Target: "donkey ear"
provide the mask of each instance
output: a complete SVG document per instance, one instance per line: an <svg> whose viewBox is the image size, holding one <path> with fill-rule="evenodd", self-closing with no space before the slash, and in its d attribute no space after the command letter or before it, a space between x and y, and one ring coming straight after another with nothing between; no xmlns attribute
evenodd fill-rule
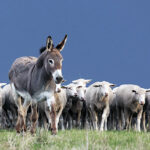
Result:
<svg viewBox="0 0 150 150"><path fill-rule="evenodd" d="M146 92L150 92L150 89L146 89Z"/></svg>
<svg viewBox="0 0 150 150"><path fill-rule="evenodd" d="M49 36L47 37L46 46L46 50L51 51L53 46L53 42L51 36Z"/></svg>
<svg viewBox="0 0 150 150"><path fill-rule="evenodd" d="M66 34L62 42L59 43L56 47L56 49L60 50L58 51L62 51L62 50L64 47L67 40L67 36Z"/></svg>

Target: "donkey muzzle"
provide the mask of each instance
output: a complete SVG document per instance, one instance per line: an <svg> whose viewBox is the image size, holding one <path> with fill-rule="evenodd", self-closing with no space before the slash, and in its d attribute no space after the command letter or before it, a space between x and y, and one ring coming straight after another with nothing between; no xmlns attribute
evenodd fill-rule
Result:
<svg viewBox="0 0 150 150"><path fill-rule="evenodd" d="M61 76L57 76L56 78L56 82L55 80L56 84L60 84L63 80L63 77Z"/></svg>
<svg viewBox="0 0 150 150"><path fill-rule="evenodd" d="M56 84L60 84L63 80L62 71L59 69L58 69L54 71L52 75L53 75L53 78Z"/></svg>

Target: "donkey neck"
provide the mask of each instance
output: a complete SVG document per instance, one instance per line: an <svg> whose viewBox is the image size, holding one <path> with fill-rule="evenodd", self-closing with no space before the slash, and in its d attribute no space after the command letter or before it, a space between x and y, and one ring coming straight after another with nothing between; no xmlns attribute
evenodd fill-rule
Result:
<svg viewBox="0 0 150 150"><path fill-rule="evenodd" d="M54 90L55 86L55 84L53 78L51 74L49 76L47 73L44 66L38 67L35 63L35 65L31 72L30 84L29 89L31 90L29 90L31 95L32 95L38 92L48 90Z"/></svg>

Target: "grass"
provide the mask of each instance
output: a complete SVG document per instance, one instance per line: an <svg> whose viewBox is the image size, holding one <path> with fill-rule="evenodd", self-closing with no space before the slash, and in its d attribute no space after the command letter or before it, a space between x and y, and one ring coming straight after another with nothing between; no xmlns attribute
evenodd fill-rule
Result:
<svg viewBox="0 0 150 150"><path fill-rule="evenodd" d="M38 129L36 134L33 136L29 133L28 132L23 135L24 134L18 134L14 131L2 130L0 132L0 150L10 150L38 150L70 150L150 150L150 133L146 133L142 132L140 133L132 131L129 132L125 131L109 131L105 132L80 130L75 130L59 131L58 135L54 136L51 135L50 131L47 131Z"/></svg>

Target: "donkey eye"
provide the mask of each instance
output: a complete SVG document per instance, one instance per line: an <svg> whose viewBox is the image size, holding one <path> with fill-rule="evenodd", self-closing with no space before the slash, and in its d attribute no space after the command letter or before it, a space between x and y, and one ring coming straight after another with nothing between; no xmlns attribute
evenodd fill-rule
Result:
<svg viewBox="0 0 150 150"><path fill-rule="evenodd" d="M50 59L48 59L49 64L52 64L50 65L54 64L54 60Z"/></svg>

